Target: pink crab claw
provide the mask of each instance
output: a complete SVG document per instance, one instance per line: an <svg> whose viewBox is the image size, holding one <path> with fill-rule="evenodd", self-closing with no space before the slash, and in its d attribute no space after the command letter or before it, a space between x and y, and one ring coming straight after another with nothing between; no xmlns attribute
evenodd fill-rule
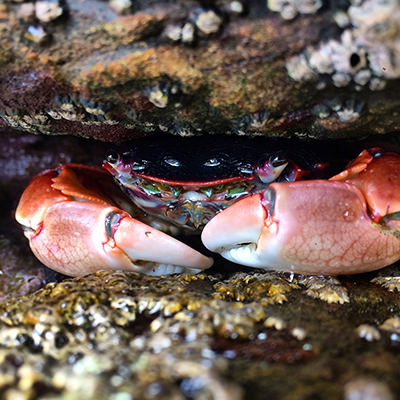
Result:
<svg viewBox="0 0 400 400"><path fill-rule="evenodd" d="M49 170L35 177L25 191L22 196L16 212L16 218L24 227L24 233L29 240L32 251L46 266L67 275L79 276L100 270L121 269L155 275L183 272L195 273L212 266L212 260L173 238L133 218L119 207L126 201L114 184L108 173L99 168L87 167L75 165L65 165L56 170Z"/></svg>
<svg viewBox="0 0 400 400"><path fill-rule="evenodd" d="M253 267L309 274L327 274L332 275L361 273L381 268L400 259L399 218L399 209L398 194L400 179L400 156L389 153L371 158L363 168L356 168L354 163L342 177L337 176L332 180L319 180L288 183L274 183L265 191L239 201L213 218L203 230L202 241L207 248L234 262ZM382 200L374 202L372 197L382 194ZM384 209L387 213L382 215Z"/></svg>

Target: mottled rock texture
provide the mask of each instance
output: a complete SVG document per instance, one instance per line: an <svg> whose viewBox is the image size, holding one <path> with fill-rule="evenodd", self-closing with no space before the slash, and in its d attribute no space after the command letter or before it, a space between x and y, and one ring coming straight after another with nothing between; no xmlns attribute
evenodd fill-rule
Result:
<svg viewBox="0 0 400 400"><path fill-rule="evenodd" d="M109 141L117 141L160 130L185 136L206 133L324 137L362 136L372 133L385 133L398 130L400 125L399 107L400 49L400 7L397 0L327 1L197 1L84 1L70 0L66 2L50 1L27 2L7 1L0 7L0 124L27 132L82 135Z"/></svg>
<svg viewBox="0 0 400 400"><path fill-rule="evenodd" d="M399 390L398 351L400 319L392 316L400 313L396 295L370 283L369 278L336 280L318 278L313 282L274 273L236 273L223 276L206 274L160 277L146 277L135 273L107 272L50 284L29 296L3 302L0 307L0 392L4 400L25 399L125 399L228 400L277 398L282 399L394 399ZM325 302L307 295L311 285L332 293L347 293L343 302Z"/></svg>

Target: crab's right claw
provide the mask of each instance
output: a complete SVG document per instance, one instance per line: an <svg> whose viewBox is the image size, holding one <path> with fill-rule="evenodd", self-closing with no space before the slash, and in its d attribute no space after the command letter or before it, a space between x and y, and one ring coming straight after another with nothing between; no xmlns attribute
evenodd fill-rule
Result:
<svg viewBox="0 0 400 400"><path fill-rule="evenodd" d="M262 193L255 194L239 201L213 218L206 226L202 234L202 241L209 250L220 253L224 257L234 262L253 267L311 274L325 274L334 275L366 272L381 268L400 259L400 239L396 229L374 223L368 214L366 201L362 192L352 183L321 180L288 183L275 183Z"/></svg>

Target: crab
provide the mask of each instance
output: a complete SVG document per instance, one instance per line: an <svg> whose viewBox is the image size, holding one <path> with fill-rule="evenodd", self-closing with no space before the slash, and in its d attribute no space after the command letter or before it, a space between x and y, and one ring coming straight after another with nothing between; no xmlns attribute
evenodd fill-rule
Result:
<svg viewBox="0 0 400 400"><path fill-rule="evenodd" d="M316 162L303 166L288 153L275 148L265 154L260 150L254 151L250 163L243 155L248 149L236 144L237 154L221 151L214 143L216 154L199 160L200 153L188 152L184 163L168 151L162 157L162 165L150 162L148 155L154 151L151 146L131 152L110 155L104 164L104 168L70 164L46 171L34 177L22 196L16 211L16 218L21 225L34 253L45 265L66 275L79 276L103 269L126 269L156 275L184 272L195 273L210 267L214 261L166 233L190 233L202 230L201 239L206 248L236 263L252 267L299 273L336 275L366 272L391 264L400 258L400 195L400 155L375 148L364 151L341 172L329 178L324 176L332 171L324 163ZM202 169L191 176L186 164L196 166L201 161ZM177 179L168 178L169 169L179 171Z"/></svg>

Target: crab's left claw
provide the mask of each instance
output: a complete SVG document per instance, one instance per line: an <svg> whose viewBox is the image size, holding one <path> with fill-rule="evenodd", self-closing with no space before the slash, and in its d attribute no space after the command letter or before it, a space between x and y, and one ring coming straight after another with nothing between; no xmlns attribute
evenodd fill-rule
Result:
<svg viewBox="0 0 400 400"><path fill-rule="evenodd" d="M207 248L234 262L253 267L286 271L292 271L298 273L339 275L365 272L381 268L394 262L400 258L400 240L397 231L373 222L367 212L366 201L362 192L352 183L321 180L287 183L274 183L265 191L239 201L213 218L203 230L202 239Z"/></svg>
<svg viewBox="0 0 400 400"><path fill-rule="evenodd" d="M114 185L111 176L101 169L70 164L61 166L57 169L45 171L34 178L21 197L16 213L16 219L24 228L24 232L35 255L48 267L69 276L81 276L100 270L121 269L155 275L183 272L196 273L211 266L212 260L181 242L141 222L122 209L119 205L125 203L121 193Z"/></svg>

